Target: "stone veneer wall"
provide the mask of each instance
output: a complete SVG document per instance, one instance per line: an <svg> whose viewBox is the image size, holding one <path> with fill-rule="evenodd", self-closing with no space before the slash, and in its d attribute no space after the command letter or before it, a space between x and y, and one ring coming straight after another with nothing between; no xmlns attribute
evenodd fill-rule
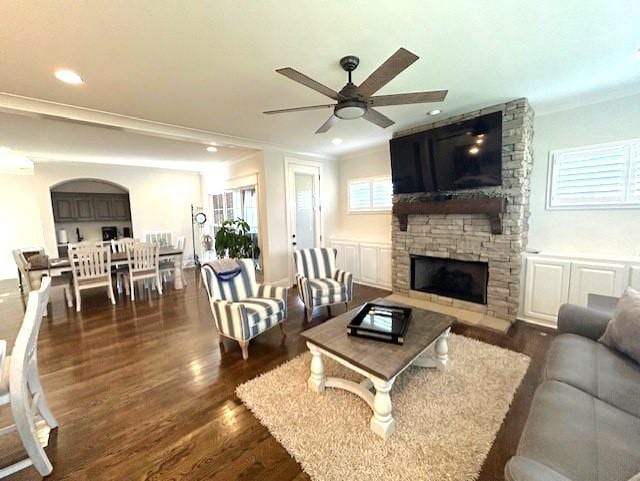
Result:
<svg viewBox="0 0 640 481"><path fill-rule="evenodd" d="M529 209L529 180L533 159L532 145L533 137L533 111L525 98L456 116L427 125L396 133L396 137L454 123L496 111L503 111L502 186L451 192L452 197L504 196L507 200L507 210L503 217L503 234L492 234L487 215L421 215L409 216L407 232L400 231L398 219L393 215L392 236L392 283L394 292L413 295L432 301L481 312L502 319L513 321L517 315L520 297L521 254L527 246ZM422 255L463 260L487 262L489 270L488 299L486 306L410 290L410 255ZM435 194L401 194L394 196L394 201L421 200L433 198Z"/></svg>

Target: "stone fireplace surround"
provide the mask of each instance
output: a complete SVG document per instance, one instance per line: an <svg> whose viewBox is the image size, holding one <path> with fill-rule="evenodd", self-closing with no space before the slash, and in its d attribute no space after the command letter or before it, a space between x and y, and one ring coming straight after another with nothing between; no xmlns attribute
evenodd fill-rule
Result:
<svg viewBox="0 0 640 481"><path fill-rule="evenodd" d="M452 199L465 199L499 197L506 199L506 209L502 216L502 233L493 234L488 216L484 214L450 214L408 215L406 231L401 230L401 220L394 214L392 221L392 285L394 293L410 296L471 311L480 312L499 319L514 321L517 315L520 298L520 282L522 262L522 252L526 249L528 233L529 201L529 180L533 159L532 143L533 137L533 112L526 99L518 99L513 101L460 115L427 125L396 133L395 137L409 134L454 123L497 111L503 112L502 152L502 186L457 191L449 193ZM479 261L488 263L489 273L487 292L487 304L483 305L410 290L410 255L450 258L465 261ZM437 202L437 194L400 194L394 196L394 204L400 202Z"/></svg>

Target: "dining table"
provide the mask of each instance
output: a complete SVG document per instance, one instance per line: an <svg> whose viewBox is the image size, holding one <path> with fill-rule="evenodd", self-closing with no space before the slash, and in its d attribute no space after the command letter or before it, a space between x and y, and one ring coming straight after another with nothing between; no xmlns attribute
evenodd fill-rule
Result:
<svg viewBox="0 0 640 481"><path fill-rule="evenodd" d="M47 265L34 265L27 268L30 274L37 275L47 273L51 276L57 276L72 271L71 260L67 257L61 257L59 258L49 258ZM175 271L174 276L174 288L179 290L184 288L182 270L183 268L182 263L184 250L169 246L167 247L160 247L159 252L159 256L160 260L168 260L173 261ZM113 252L111 255L111 265L124 266L128 265L127 252Z"/></svg>

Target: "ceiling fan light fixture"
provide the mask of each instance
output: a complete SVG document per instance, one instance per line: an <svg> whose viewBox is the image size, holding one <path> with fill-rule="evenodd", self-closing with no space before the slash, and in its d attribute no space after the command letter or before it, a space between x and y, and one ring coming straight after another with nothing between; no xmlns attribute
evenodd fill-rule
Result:
<svg viewBox="0 0 640 481"><path fill-rule="evenodd" d="M358 119L365 115L367 111L367 107L365 102L360 101L356 100L348 100L339 104L335 107L334 114L339 118L345 120Z"/></svg>

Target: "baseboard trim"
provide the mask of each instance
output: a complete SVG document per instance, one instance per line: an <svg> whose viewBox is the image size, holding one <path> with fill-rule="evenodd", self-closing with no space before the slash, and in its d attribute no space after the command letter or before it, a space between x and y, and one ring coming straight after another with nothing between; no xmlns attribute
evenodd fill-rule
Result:
<svg viewBox="0 0 640 481"><path fill-rule="evenodd" d="M536 319L520 316L519 315L516 319L523 322L536 326L544 327L550 329L557 330L557 324L555 324L551 321L547 321Z"/></svg>
<svg viewBox="0 0 640 481"><path fill-rule="evenodd" d="M374 283L364 282L360 280L353 280L354 284L357 284L369 287L372 287L385 290L392 291L392 287L391 286L376 284Z"/></svg>

